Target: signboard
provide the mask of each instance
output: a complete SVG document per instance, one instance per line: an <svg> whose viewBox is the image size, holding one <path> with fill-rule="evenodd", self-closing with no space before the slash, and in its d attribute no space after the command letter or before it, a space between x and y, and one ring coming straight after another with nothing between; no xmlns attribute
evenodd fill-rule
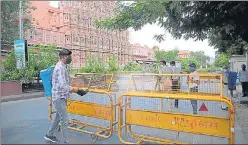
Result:
<svg viewBox="0 0 248 145"><path fill-rule="evenodd" d="M27 43L27 41L25 40L15 40L14 43L14 49L16 60L16 65L17 69L21 69L25 67L26 66L26 62L28 61Z"/></svg>

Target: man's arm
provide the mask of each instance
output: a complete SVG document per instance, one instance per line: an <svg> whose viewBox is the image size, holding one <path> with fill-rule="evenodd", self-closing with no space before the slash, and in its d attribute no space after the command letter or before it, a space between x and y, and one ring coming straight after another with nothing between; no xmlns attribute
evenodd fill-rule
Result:
<svg viewBox="0 0 248 145"><path fill-rule="evenodd" d="M72 88L69 83L68 85L66 82L66 73L64 69L58 69L57 72L59 84L59 88L62 89L59 91L66 92L70 92L77 93L78 89Z"/></svg>
<svg viewBox="0 0 248 145"><path fill-rule="evenodd" d="M194 83L198 85L200 84L200 81L199 76L191 76L193 77L189 76L189 81L192 83Z"/></svg>
<svg viewBox="0 0 248 145"><path fill-rule="evenodd" d="M194 76L193 84L194 83L196 83L198 86L200 83L200 77L199 76ZM195 74L197 75L199 73Z"/></svg>

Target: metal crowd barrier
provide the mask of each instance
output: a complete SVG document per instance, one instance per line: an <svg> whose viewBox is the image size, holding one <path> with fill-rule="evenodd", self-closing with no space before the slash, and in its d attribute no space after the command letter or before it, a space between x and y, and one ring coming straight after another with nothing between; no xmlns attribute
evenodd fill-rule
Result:
<svg viewBox="0 0 248 145"><path fill-rule="evenodd" d="M215 91L218 89L222 90L222 75L212 75L214 83L205 82L205 80L201 80L206 74L198 74L192 75L188 74L170 75L160 75L149 74L145 75L135 75L131 77L127 91L118 98L118 135L121 142L125 144L139 144L148 142L152 142L162 144L167 144L171 143L176 144L196 144L214 144L218 143L223 144L234 144L234 108L229 98L222 96L222 91ZM198 77L199 81L197 89L191 89L197 87L190 83L194 82L194 77ZM221 103L225 103L229 107L228 111L221 110ZM172 79L177 79L177 82L171 83ZM175 105L176 100L178 100L178 106ZM184 87L185 83L189 85L186 88Z"/></svg>
<svg viewBox="0 0 248 145"><path fill-rule="evenodd" d="M118 91L118 86L114 80L115 76L112 74L106 74L84 73L77 73L71 80L71 84L74 88L83 89L87 89L91 92L84 96L72 95L67 103L67 110L69 114L69 124L68 128L72 130L81 132L86 133L91 135L92 140L96 141L100 137L106 139L111 137L116 130L115 128L117 123L116 118L116 97L114 92ZM50 121L52 121L52 115L56 112L52 110L52 101L50 101Z"/></svg>

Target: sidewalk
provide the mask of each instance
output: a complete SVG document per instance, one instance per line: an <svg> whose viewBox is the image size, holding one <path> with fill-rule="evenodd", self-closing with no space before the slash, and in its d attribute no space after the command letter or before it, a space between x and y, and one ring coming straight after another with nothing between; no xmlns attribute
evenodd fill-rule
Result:
<svg viewBox="0 0 248 145"><path fill-rule="evenodd" d="M232 101L235 108L235 117L237 122L238 120L238 124L239 123L241 127L243 132L244 132L245 137L248 141L248 114L247 116L248 112L248 97L243 98L241 97L242 95L242 88L239 84L237 87L236 93L237 92L235 96L236 96L236 98L232 98Z"/></svg>
<svg viewBox="0 0 248 145"><path fill-rule="evenodd" d="M3 96L1 96L1 102L6 102L13 101L22 100L29 99L33 98L44 97L44 92L31 92L29 93L24 93L20 95Z"/></svg>
<svg viewBox="0 0 248 145"><path fill-rule="evenodd" d="M241 104L237 102L233 105L235 105L235 111L236 117L244 133L246 139L248 139L248 114L247 116L248 112L248 105L246 104Z"/></svg>

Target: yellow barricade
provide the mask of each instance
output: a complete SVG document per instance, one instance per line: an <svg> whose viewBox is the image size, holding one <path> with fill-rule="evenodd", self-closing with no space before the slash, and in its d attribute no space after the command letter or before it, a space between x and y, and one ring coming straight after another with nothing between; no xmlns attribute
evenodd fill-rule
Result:
<svg viewBox="0 0 248 145"><path fill-rule="evenodd" d="M194 75L143 75L132 76L128 88L128 92L121 95L118 100L118 135L121 142L125 144L140 144L146 142L152 142L162 144L167 144L171 143L176 144L214 144L218 143L223 144L234 144L234 108L229 98L223 97L221 91L217 92L209 90L204 91L211 83L200 82L197 86L199 90L195 91L192 90L193 86L189 86L194 80L187 80L189 85L187 90L182 90L182 87L175 87L175 82L171 88L156 88L156 78L163 78L173 76L174 80L177 76L180 84L183 77L191 77ZM222 76L217 74L215 88L222 88ZM225 103L229 107L228 112L221 109L221 103ZM175 108L173 101L178 100L178 106ZM198 78L205 75L199 74Z"/></svg>
<svg viewBox="0 0 248 145"><path fill-rule="evenodd" d="M106 139L112 136L116 130L115 128L117 123L116 118L117 117L116 112L116 95L112 92L118 91L118 85L116 85L116 81L114 80L115 76L112 74L105 74L85 73L76 74L71 80L71 84L73 88L84 89L82 90L88 89L90 92L84 96L79 96L75 94L71 96L67 103L67 110L69 114L69 124L68 128L72 130L81 132L91 134L92 140L96 141L100 137ZM52 115L56 112L52 110L52 100L50 103L50 119L52 122Z"/></svg>

